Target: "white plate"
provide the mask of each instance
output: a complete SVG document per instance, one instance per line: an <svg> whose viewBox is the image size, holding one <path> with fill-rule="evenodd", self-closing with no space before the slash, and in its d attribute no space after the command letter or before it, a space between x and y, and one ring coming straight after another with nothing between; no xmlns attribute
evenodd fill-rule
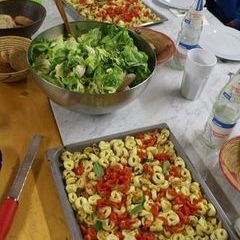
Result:
<svg viewBox="0 0 240 240"><path fill-rule="evenodd" d="M202 48L211 52L216 55L216 56L227 60L240 61L240 31L234 29L229 27L223 26L215 26L207 25L209 26L204 26L201 36L199 44Z"/></svg>
<svg viewBox="0 0 240 240"><path fill-rule="evenodd" d="M159 2L167 6L179 9L188 10L192 4L194 0L156 0Z"/></svg>

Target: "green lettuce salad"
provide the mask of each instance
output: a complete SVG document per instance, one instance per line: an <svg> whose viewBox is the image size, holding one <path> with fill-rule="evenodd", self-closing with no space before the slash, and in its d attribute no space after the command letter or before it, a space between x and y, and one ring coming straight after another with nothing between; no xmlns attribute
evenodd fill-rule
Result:
<svg viewBox="0 0 240 240"><path fill-rule="evenodd" d="M126 74L134 73L136 76L131 86L134 86L140 83L150 75L150 71L148 65L148 56L134 45L133 39L129 35L127 29L112 26L108 26L103 32L99 28L95 28L75 39L71 37L66 39L61 36L54 40L50 40L42 39L38 42L32 45L30 52L30 61L33 68L41 77L55 85L75 92L95 94L114 93L123 81Z"/></svg>

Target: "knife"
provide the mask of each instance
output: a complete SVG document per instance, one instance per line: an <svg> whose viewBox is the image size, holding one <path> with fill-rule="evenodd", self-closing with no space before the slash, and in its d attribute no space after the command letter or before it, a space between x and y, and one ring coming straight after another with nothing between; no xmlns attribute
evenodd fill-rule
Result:
<svg viewBox="0 0 240 240"><path fill-rule="evenodd" d="M9 231L15 215L18 205L19 198L23 188L29 172L36 156L42 137L43 136L37 135L32 138L31 143L26 154L24 159L19 169L12 186L11 187L8 197L4 200L0 208L0 240L4 240L7 235L8 231Z"/></svg>

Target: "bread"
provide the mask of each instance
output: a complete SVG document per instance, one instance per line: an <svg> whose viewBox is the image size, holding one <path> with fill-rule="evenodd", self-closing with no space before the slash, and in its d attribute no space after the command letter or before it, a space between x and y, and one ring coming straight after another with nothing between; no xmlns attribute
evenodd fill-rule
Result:
<svg viewBox="0 0 240 240"><path fill-rule="evenodd" d="M34 24L34 21L24 16L16 16L14 19L15 23L19 25L26 26L28 26L32 24L33 22Z"/></svg>
<svg viewBox="0 0 240 240"><path fill-rule="evenodd" d="M9 51L9 63L12 68L17 71L19 71L24 70L28 68L27 56L27 52L24 49L20 48L14 48Z"/></svg>
<svg viewBox="0 0 240 240"><path fill-rule="evenodd" d="M9 55L8 51L1 51L0 54L0 58L6 62L7 63L9 63Z"/></svg>
<svg viewBox="0 0 240 240"><path fill-rule="evenodd" d="M10 65L4 58L3 59L0 53L0 73L8 73L15 72L15 71Z"/></svg>
<svg viewBox="0 0 240 240"><path fill-rule="evenodd" d="M10 15L8 15L0 14L0 29L4 29L17 27L16 26L16 25L14 21Z"/></svg>

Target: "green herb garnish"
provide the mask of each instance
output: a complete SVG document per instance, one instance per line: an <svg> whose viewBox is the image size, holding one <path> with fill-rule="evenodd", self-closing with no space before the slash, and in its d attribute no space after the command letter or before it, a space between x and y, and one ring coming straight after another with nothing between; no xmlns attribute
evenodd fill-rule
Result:
<svg viewBox="0 0 240 240"><path fill-rule="evenodd" d="M143 196L139 204L135 205L135 207L130 211L130 215L135 215L141 211L143 210L143 204L144 204L146 200L145 196Z"/></svg>
<svg viewBox="0 0 240 240"><path fill-rule="evenodd" d="M167 174L168 171L171 165L169 161L164 161L163 164L162 168L164 176L166 174Z"/></svg>
<svg viewBox="0 0 240 240"><path fill-rule="evenodd" d="M99 220L96 220L95 228L97 232L98 231L99 231L103 229L103 222Z"/></svg>
<svg viewBox="0 0 240 240"><path fill-rule="evenodd" d="M93 165L93 169L97 177L102 177L104 174L104 170L102 166L97 162L96 161Z"/></svg>
<svg viewBox="0 0 240 240"><path fill-rule="evenodd" d="M130 211L130 215L135 215L141 211L143 210L143 205L142 204L139 204L135 205L135 207Z"/></svg>

